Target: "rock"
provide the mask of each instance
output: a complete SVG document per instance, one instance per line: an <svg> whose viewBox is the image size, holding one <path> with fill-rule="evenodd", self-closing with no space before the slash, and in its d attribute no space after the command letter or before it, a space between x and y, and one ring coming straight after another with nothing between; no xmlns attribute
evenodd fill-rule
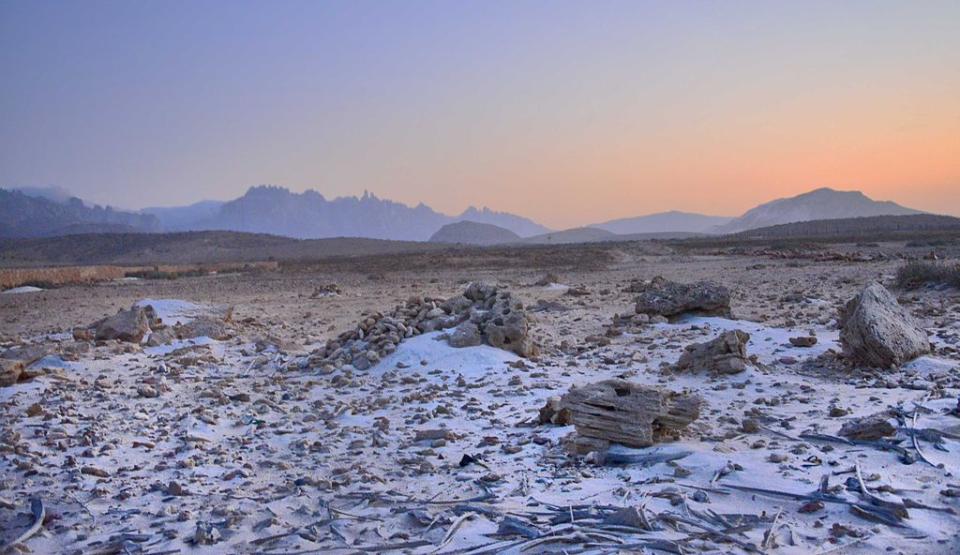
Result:
<svg viewBox="0 0 960 555"><path fill-rule="evenodd" d="M482 345L482 339L479 327L473 323L468 321L460 324L449 335L448 343L452 347L458 348Z"/></svg>
<svg viewBox="0 0 960 555"><path fill-rule="evenodd" d="M155 398L159 396L158 390L154 387L150 385L146 384L142 384L137 387L137 392L140 397L147 398Z"/></svg>
<svg viewBox="0 0 960 555"><path fill-rule="evenodd" d="M564 410L561 406L561 398L555 396L547 399L544 406L539 409L539 424L543 424L570 425L570 414L569 410Z"/></svg>
<svg viewBox="0 0 960 555"><path fill-rule="evenodd" d="M817 344L817 337L813 336L800 336L789 338L790 344L796 347L806 348L811 347Z"/></svg>
<svg viewBox="0 0 960 555"><path fill-rule="evenodd" d="M81 474L104 478L109 477L109 473L101 468L92 466L85 466L81 468Z"/></svg>
<svg viewBox="0 0 960 555"><path fill-rule="evenodd" d="M134 306L128 310L122 310L113 316L107 318L99 323L96 327L95 339L100 340L117 340L135 343L139 343L150 330L147 313L142 307Z"/></svg>
<svg viewBox="0 0 960 555"><path fill-rule="evenodd" d="M42 415L44 412L42 406L38 403L34 403L28 407L25 414L29 417L32 417Z"/></svg>
<svg viewBox="0 0 960 555"><path fill-rule="evenodd" d="M873 440L878 439L896 434L896 428L889 421L886 415L882 413L872 415L853 419L843 424L838 435L855 440Z"/></svg>
<svg viewBox="0 0 960 555"><path fill-rule="evenodd" d="M687 346L676 365L677 370L703 371L714 372L721 374L735 374L745 370L748 362L746 351L746 345L750 337L746 332L739 330L729 330L712 340L704 343L698 343Z"/></svg>
<svg viewBox="0 0 960 555"><path fill-rule="evenodd" d="M415 441L432 440L444 439L445 440L452 440L456 437L450 430L443 428L433 429L417 430L415 433Z"/></svg>
<svg viewBox="0 0 960 555"><path fill-rule="evenodd" d="M741 423L741 430L745 433L757 433L760 429L759 423L755 419L749 418L745 418Z"/></svg>
<svg viewBox="0 0 960 555"><path fill-rule="evenodd" d="M730 292L726 287L709 281L702 281L686 284L669 281L660 276L647 283L635 282L626 291L637 293L635 312L639 314L657 315L667 317L672 317L687 313L695 313L707 315L730 316Z"/></svg>
<svg viewBox="0 0 960 555"><path fill-rule="evenodd" d="M170 343L177 339L176 335L173 329L168 327L164 327L156 331L154 331L147 337L146 345L152 347L171 344Z"/></svg>
<svg viewBox="0 0 960 555"><path fill-rule="evenodd" d="M534 285L539 286L548 286L554 284L559 284L561 281L559 276L553 273L547 273L534 283Z"/></svg>
<svg viewBox="0 0 960 555"><path fill-rule="evenodd" d="M4 387L11 386L17 383L24 369L24 361L0 358L0 387Z"/></svg>
<svg viewBox="0 0 960 555"><path fill-rule="evenodd" d="M195 532L193 538L193 543L196 545L213 545L217 543L221 540L221 534L218 528L213 525L214 524L203 522L197 522Z"/></svg>
<svg viewBox="0 0 960 555"><path fill-rule="evenodd" d="M371 361L367 358L365 353L356 355L352 360L351 363L355 369L360 370L368 370L371 366Z"/></svg>
<svg viewBox="0 0 960 555"><path fill-rule="evenodd" d="M190 339L205 336L215 340L224 340L229 339L232 335L227 327L226 321L217 317L205 315L201 315L186 323L176 327L176 335L181 339Z"/></svg>
<svg viewBox="0 0 960 555"><path fill-rule="evenodd" d="M879 283L874 282L869 285L843 307L840 316L840 339L844 355L855 362L875 367L886 368L902 364L931 351L931 345L926 334L897 302L894 296Z"/></svg>
<svg viewBox="0 0 960 555"><path fill-rule="evenodd" d="M572 388L561 400L559 409L569 411L571 421L575 427L577 437L567 446L580 455L593 450L604 450L611 443L618 443L630 447L647 447L672 436L699 417L702 400L698 396L678 393L659 388L644 386L623 380L614 379Z"/></svg>

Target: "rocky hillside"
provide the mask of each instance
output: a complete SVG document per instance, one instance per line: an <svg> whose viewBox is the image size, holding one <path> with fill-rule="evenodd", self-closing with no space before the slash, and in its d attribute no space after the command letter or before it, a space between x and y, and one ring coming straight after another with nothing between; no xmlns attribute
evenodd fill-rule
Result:
<svg viewBox="0 0 960 555"><path fill-rule="evenodd" d="M517 242L521 236L511 231L495 225L470 221L463 221L445 225L430 237L429 241L439 243L481 245L490 245Z"/></svg>
<svg viewBox="0 0 960 555"><path fill-rule="evenodd" d="M709 231L713 228L729 223L733 218L676 211L670 211L636 217L617 219L589 226L619 234L626 234L682 232L700 233Z"/></svg>
<svg viewBox="0 0 960 555"><path fill-rule="evenodd" d="M717 233L733 233L758 228L805 221L890 215L899 215L918 214L922 212L888 201L875 201L858 191L839 191L828 188L821 188L794 197L779 199L757 206L735 219L714 229Z"/></svg>
<svg viewBox="0 0 960 555"><path fill-rule="evenodd" d="M20 191L0 189L0 237L36 237L64 235L82 232L114 232L120 230L126 231L153 232L159 229L159 221L152 215L138 214L116 210L110 207L89 206L77 198L70 198L63 203L40 196L33 196Z"/></svg>
<svg viewBox="0 0 960 555"><path fill-rule="evenodd" d="M524 239L524 243L535 244L560 244L583 243L610 241L623 241L623 237L605 230L589 227L583 227L548 233Z"/></svg>
<svg viewBox="0 0 960 555"><path fill-rule="evenodd" d="M960 218L928 214L914 214L899 216L880 216L806 221L754 229L739 233L733 237L747 239L786 238L847 237L860 237L865 239L873 237L889 237L893 235L923 232L939 232L960 230Z"/></svg>

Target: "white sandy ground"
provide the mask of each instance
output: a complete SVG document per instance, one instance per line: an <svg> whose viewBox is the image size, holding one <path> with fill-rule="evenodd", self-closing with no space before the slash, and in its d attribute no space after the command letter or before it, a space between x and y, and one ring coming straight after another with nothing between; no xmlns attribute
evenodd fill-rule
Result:
<svg viewBox="0 0 960 555"><path fill-rule="evenodd" d="M945 440L946 453L921 440L924 454L942 469L923 463L901 464L897 454L868 447L805 441L798 436L808 430L835 435L844 420L900 405L909 414L917 403L930 410L919 417L917 428L957 429L958 419L942 414L957 402L957 389L943 399L925 400L927 391L870 384L868 379L819 374L802 363L838 346L836 330L815 329L819 343L811 349L790 347L788 337L807 334L808 329L787 330L723 318L691 318L622 336L601 350L540 366L488 346L452 349L433 332L403 342L398 350L369 371L331 374L281 369L282 355L254 352L252 344L198 339L191 342L218 360L180 368L174 352L188 343L123 354L101 349L75 363L46 359L37 364L56 371L0 392L5 427L15 419L24 449L0 464L9 487L0 497L25 508L31 496L40 496L56 519L26 544L34 553L163 552L203 553L300 553L384 551L383 546L408 543L410 553L461 553L480 545L492 552L617 552L609 543L688 538L687 529L652 532L596 531L587 506L645 506L647 514L747 514L762 520L734 535L741 546L702 539L688 544L694 552L745 552L745 545L760 546L771 527L777 528L764 551L774 553L951 553L960 548L960 516L937 510L911 509L903 527L885 526L854 516L844 504L830 504L815 514L797 513L804 502L728 489L731 484L804 494L815 491L823 474L831 474L830 485L844 484L857 463L870 487L893 486L903 496L932 507L960 509L960 503L938 493L960 480L960 441ZM573 427L536 426L537 411L548 397L564 393L571 386L619 376L644 383L700 392L709 406L681 441L650 449L691 454L675 462L650 466L599 467L574 461L558 445ZM751 333L749 351L762 364L736 376L663 375L659 365L674 362L686 343L705 341L732 327ZM517 545L518 537L494 536L504 515L516 515L534 530L582 534L580 543ZM923 356L896 375L935 381L937 373L956 372L956 362ZM184 301L147 299L168 323L192 316L199 307ZM414 442L416 430L448 428L457 439ZM737 424L751 409L765 426L758 434L739 434ZM215 545L191 546L197 527L212 527L220 538ZM158 398L139 398L135 387L145 382L169 389ZM834 523L858 531L861 536L830 539ZM830 405L850 409L850 417L827 418ZM21 418L27 406L40 402L43 415ZM174 480L189 494L175 497L165 490ZM464 453L479 457L484 464L457 465ZM82 466L108 471L108 478L81 473ZM743 468L715 479L718 471L732 462ZM551 524L551 518L570 513L575 522ZM782 463L768 462L771 452L788 456ZM490 499L458 502L490 491ZM250 401L229 399L237 393L249 393ZM855 502L855 491L836 493ZM690 474L675 478L677 465ZM797 364L780 363L789 355Z"/></svg>

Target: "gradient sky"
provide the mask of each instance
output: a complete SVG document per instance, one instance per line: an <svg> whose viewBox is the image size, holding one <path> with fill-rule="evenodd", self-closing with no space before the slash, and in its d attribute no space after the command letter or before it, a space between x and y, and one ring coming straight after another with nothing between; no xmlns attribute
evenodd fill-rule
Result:
<svg viewBox="0 0 960 555"><path fill-rule="evenodd" d="M734 215L764 201L823 186L861 190L874 198L960 216L960 1L701 2L591 1L302 1L0 1L0 186L59 185L88 200L130 208L236 197L252 185L269 182L299 191L311 187L330 197L370 192L410 204L421 201L453 214L472 204L520 213L557 228L672 209Z"/></svg>

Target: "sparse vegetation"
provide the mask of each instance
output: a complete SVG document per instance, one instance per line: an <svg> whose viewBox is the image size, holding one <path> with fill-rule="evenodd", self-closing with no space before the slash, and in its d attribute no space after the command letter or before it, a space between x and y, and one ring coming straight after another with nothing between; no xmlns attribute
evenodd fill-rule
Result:
<svg viewBox="0 0 960 555"><path fill-rule="evenodd" d="M919 261L909 261L897 271L896 282L897 286L906 289L913 289L928 284L945 284L960 288L960 264L947 264Z"/></svg>

